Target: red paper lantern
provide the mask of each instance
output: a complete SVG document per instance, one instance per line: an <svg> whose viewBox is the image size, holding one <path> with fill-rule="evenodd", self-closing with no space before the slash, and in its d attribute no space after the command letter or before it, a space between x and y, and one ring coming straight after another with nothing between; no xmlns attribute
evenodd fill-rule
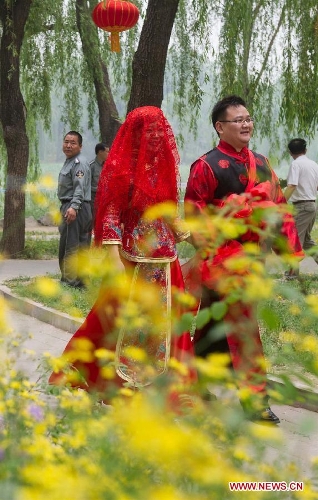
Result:
<svg viewBox="0 0 318 500"><path fill-rule="evenodd" d="M92 13L93 22L100 28L111 33L110 37L111 43L111 50L117 52L121 51L120 50L119 32L127 30L133 27L137 23L139 16L139 10L134 4L126 0L104 0L97 4Z"/></svg>

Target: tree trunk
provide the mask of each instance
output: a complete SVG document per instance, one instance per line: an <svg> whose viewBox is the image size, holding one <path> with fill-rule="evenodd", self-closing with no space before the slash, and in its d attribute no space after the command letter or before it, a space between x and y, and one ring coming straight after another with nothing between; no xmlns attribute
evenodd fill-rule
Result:
<svg viewBox="0 0 318 500"><path fill-rule="evenodd" d="M95 89L97 102L99 113L99 124L102 143L103 142L110 146L121 124L116 106L112 93L107 68L101 57L100 50L100 45L97 30L92 21L91 16L91 12L88 8L86 0L76 0L76 12L77 24L81 38L83 54L93 81Z"/></svg>
<svg viewBox="0 0 318 500"><path fill-rule="evenodd" d="M172 29L180 0L149 0L146 15L141 34L138 47L133 60L132 84L130 98L127 111L128 112L139 106L150 105L156 106L160 108L163 100L163 91L164 77L167 53Z"/></svg>
<svg viewBox="0 0 318 500"><path fill-rule="evenodd" d="M27 175L29 152L29 143L26 131L26 109L20 87L20 52L24 34L24 30L31 6L32 0L17 0L13 2L2 2L0 9L0 17L3 31L1 36L0 57L1 74L0 79L0 95L1 105L0 116L7 153L7 170L4 215L3 235L0 245L1 250L8 258L19 258L20 252L24 251L25 239L25 198L24 187Z"/></svg>

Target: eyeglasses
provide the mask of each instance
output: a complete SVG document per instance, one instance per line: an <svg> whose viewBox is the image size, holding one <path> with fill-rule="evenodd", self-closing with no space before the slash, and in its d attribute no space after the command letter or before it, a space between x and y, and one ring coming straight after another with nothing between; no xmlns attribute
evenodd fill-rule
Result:
<svg viewBox="0 0 318 500"><path fill-rule="evenodd" d="M250 117L245 119L226 120L217 120L220 122L234 123L242 125L244 123L249 124L254 122L254 119Z"/></svg>

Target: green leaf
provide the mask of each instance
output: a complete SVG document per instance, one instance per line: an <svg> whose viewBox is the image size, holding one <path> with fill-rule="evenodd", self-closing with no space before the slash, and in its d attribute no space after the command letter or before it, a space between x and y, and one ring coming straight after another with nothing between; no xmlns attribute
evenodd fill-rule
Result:
<svg viewBox="0 0 318 500"><path fill-rule="evenodd" d="M227 311L227 305L225 302L221 301L211 304L213 305L210 308L210 313L211 317L217 321L221 320L225 315Z"/></svg>
<svg viewBox="0 0 318 500"><path fill-rule="evenodd" d="M264 321L264 322L269 329L273 330L277 330L279 327L280 323L280 319L278 314L272 309L268 306L265 306L259 309L259 318Z"/></svg>
<svg viewBox="0 0 318 500"><path fill-rule="evenodd" d="M183 314L180 320L176 325L175 329L176 333L177 334L181 335L183 332L187 331L191 331L194 320L194 316L192 313L188 312L188 313Z"/></svg>
<svg viewBox="0 0 318 500"><path fill-rule="evenodd" d="M205 308L205 309L199 311L199 312L196 319L196 325L198 329L199 329L206 325L209 321L211 317L210 313L209 308Z"/></svg>

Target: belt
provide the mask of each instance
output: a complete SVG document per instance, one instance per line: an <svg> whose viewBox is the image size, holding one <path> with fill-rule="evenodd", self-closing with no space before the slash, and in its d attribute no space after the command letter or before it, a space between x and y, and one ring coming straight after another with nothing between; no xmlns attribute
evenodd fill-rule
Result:
<svg viewBox="0 0 318 500"><path fill-rule="evenodd" d="M315 204L316 200L299 200L291 203L294 205L301 203L312 202L314 202Z"/></svg>

